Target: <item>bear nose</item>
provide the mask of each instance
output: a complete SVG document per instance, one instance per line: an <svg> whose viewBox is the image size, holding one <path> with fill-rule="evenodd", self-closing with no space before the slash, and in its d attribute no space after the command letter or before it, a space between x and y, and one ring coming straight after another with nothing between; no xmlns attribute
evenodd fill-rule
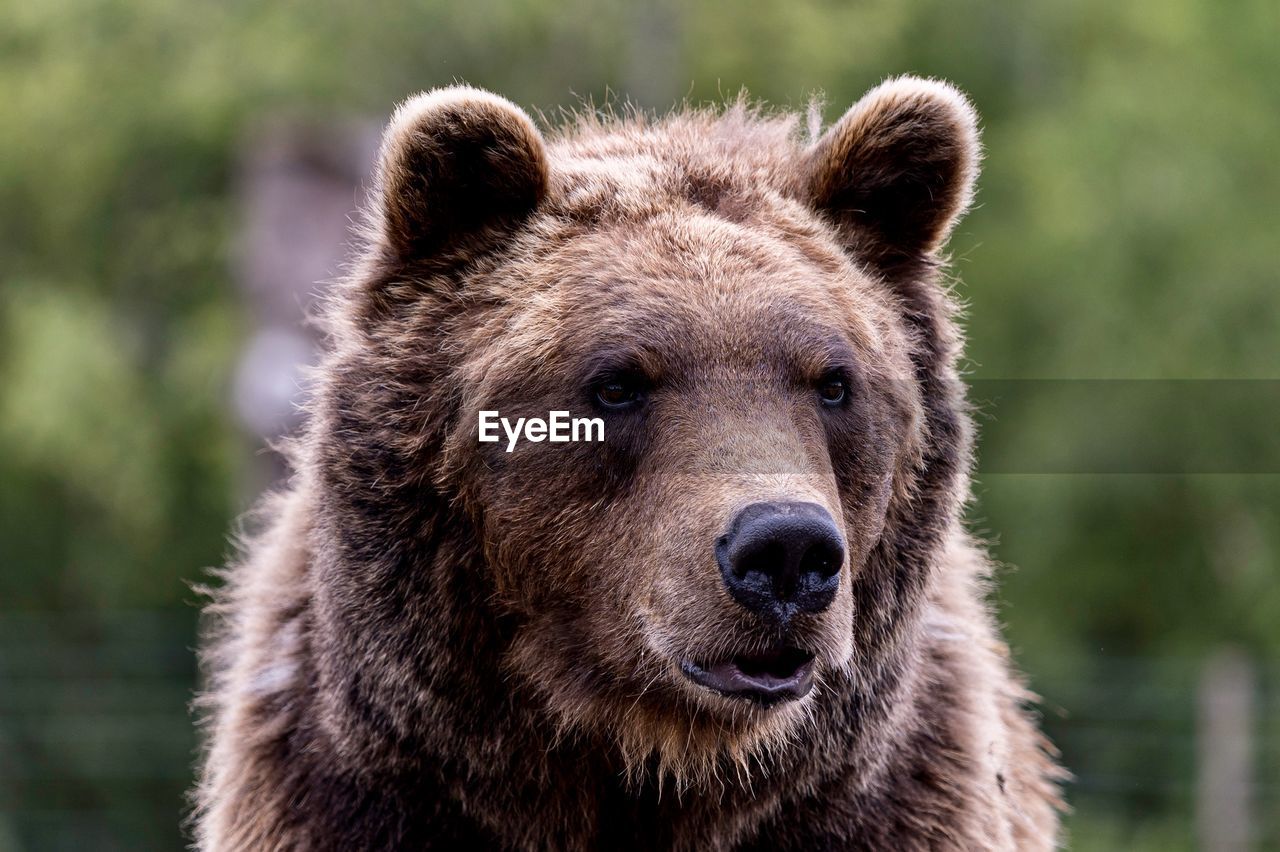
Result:
<svg viewBox="0 0 1280 852"><path fill-rule="evenodd" d="M817 504L801 502L768 502L751 504L740 511L731 524L728 532L716 542L716 556L728 591L737 602L753 612L784 621L797 612L817 613L825 609L835 597L845 550L841 535L829 513Z"/></svg>

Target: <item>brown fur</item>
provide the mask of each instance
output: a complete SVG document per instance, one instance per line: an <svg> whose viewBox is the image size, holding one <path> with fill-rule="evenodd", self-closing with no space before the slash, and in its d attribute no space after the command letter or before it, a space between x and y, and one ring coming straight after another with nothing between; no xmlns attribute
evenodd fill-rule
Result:
<svg viewBox="0 0 1280 852"><path fill-rule="evenodd" d="M549 140L513 104L470 88L441 89L405 103L386 131L366 253L331 311L332 341L307 429L293 448L296 475L210 609L208 738L196 818L199 847L211 850L490 848L527 849L1049 849L1056 843L1059 777L985 602L988 563L959 523L971 461L971 428L955 366L959 340L937 253L970 199L979 156L974 112L948 85L903 77L878 87L819 139L800 139L794 116L768 116L741 103L662 118L587 116ZM849 550L834 603L781 635L729 599L715 564L712 544L736 511L752 501L817 502L841 522ZM758 650L785 638L817 653L818 687L804 698L767 708L707 691L680 675L679 661ZM620 369L644 376L649 390L641 410L607 416L605 443L496 445L477 442L476 411L495 408L508 417L588 411L594 377ZM811 388L834 365L846 373L852 398L840 411L819 410Z"/></svg>

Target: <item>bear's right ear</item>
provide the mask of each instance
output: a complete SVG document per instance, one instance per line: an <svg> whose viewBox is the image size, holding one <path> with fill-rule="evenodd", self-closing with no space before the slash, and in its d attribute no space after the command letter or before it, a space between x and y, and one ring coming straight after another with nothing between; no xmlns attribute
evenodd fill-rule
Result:
<svg viewBox="0 0 1280 852"><path fill-rule="evenodd" d="M400 262L430 260L440 255L464 255L497 229L511 226L532 212L546 194L548 182L547 156L543 138L527 114L514 104L491 93L464 86L452 86L417 95L399 106L383 136L377 172L378 204L382 236L387 246Z"/></svg>

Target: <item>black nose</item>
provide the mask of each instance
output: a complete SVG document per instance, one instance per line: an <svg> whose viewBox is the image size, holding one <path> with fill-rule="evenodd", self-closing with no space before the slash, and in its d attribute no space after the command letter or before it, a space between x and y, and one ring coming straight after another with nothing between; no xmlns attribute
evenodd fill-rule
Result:
<svg viewBox="0 0 1280 852"><path fill-rule="evenodd" d="M727 532L716 544L716 554L727 589L736 601L754 612L784 621L796 612L818 613L831 604L837 589L845 552L842 538L830 514L821 507L811 503L754 503L739 512Z"/></svg>

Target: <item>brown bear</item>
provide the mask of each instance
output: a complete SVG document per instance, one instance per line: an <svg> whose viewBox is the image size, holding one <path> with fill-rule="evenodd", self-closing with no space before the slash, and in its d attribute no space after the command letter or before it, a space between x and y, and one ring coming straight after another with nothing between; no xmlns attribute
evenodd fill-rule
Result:
<svg viewBox="0 0 1280 852"><path fill-rule="evenodd" d="M1060 775L986 604L989 563L960 521L972 458L972 429L956 364L960 340L942 272L941 246L971 199L980 153L974 109L946 83L900 77L875 88L829 129L738 101L716 109L683 109L665 118L590 113L545 136L519 108L495 95L460 86L416 96L398 109L384 136L363 254L328 311L330 341L304 431L290 449L295 472L209 609L207 747L194 812L198 846L208 850L537 849L1026 850L1056 845ZM483 440L484 411L515 424L566 412L601 426L567 442L527 425L510 440Z"/></svg>

